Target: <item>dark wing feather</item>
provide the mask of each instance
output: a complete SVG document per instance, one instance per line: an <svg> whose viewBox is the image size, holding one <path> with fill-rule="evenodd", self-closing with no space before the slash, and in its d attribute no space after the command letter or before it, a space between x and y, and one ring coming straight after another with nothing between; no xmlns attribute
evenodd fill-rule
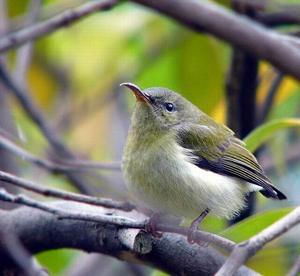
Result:
<svg viewBox="0 0 300 276"><path fill-rule="evenodd" d="M286 199L286 196L271 184L271 182L264 173L253 154L246 149L243 142L235 137L233 132L224 126L213 123L211 127L199 124L188 124L183 127L178 127L176 130L178 141L181 146L190 150L195 158L195 164L200 167L221 174L239 178L245 181L263 187L262 194L267 197L271 197L277 199Z"/></svg>

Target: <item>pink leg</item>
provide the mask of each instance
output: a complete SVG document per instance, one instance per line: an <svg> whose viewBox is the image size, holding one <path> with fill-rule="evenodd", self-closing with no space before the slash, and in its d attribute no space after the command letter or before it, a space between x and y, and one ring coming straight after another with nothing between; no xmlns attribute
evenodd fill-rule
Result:
<svg viewBox="0 0 300 276"><path fill-rule="evenodd" d="M192 223L188 231L187 239L189 243L193 244L194 242L195 244L195 234L198 229L199 224L201 223L203 219L207 216L210 211L209 207L208 209L207 207Z"/></svg>
<svg viewBox="0 0 300 276"><path fill-rule="evenodd" d="M161 238L162 237L162 233L158 232L156 227L157 225L160 221L161 214L159 213L153 213L150 217L150 219L148 223L145 228L146 232L150 233L153 237L157 238Z"/></svg>

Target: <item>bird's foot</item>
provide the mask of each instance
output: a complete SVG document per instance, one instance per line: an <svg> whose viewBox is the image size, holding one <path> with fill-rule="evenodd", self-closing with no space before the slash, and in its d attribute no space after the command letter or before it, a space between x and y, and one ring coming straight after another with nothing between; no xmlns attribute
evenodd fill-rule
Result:
<svg viewBox="0 0 300 276"><path fill-rule="evenodd" d="M197 233L198 229L196 226L195 230L193 227L188 228L187 239L190 244L195 244L195 243L202 247L208 247L209 243L204 241L199 240L198 236L197 238Z"/></svg>
<svg viewBox="0 0 300 276"><path fill-rule="evenodd" d="M190 244L194 244L197 240L196 233L198 229L197 227L195 230L195 228L191 226L188 230L187 236L187 240Z"/></svg>
<svg viewBox="0 0 300 276"><path fill-rule="evenodd" d="M200 216L195 219L188 230L187 237L188 242L191 244L197 243L199 245L205 247L207 247L209 243L199 240L197 237L198 226L207 215L209 213L210 209L206 208L200 215Z"/></svg>
<svg viewBox="0 0 300 276"><path fill-rule="evenodd" d="M156 213L153 213L150 217L150 219L148 223L146 224L145 228L146 232L151 234L152 236L156 238L160 238L162 237L162 233L157 231L157 224L159 223L160 219L160 214Z"/></svg>

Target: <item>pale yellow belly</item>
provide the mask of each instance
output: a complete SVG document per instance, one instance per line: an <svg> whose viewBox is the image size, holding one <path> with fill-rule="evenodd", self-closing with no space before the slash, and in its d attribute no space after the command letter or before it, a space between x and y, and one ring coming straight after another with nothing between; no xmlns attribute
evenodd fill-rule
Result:
<svg viewBox="0 0 300 276"><path fill-rule="evenodd" d="M139 158L135 158L124 164L127 167L124 175L128 188L140 204L157 211L190 218L194 218L200 214L205 208L210 208L212 213L221 217L231 218L239 212L244 206L244 194L249 191L249 185L234 178L221 175L202 169L191 163L185 154L183 149L177 146L176 150L171 154L165 154L161 151L157 154L146 154L147 158L143 156Z"/></svg>

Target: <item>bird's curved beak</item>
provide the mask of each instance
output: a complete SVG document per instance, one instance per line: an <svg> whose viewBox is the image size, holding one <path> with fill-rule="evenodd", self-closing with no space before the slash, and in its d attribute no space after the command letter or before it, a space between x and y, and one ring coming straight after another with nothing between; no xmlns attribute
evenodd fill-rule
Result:
<svg viewBox="0 0 300 276"><path fill-rule="evenodd" d="M150 96L146 93L141 90L137 85L127 82L125 83L121 83L120 86L125 86L131 90L134 93L137 100L138 101L148 103L150 103Z"/></svg>

